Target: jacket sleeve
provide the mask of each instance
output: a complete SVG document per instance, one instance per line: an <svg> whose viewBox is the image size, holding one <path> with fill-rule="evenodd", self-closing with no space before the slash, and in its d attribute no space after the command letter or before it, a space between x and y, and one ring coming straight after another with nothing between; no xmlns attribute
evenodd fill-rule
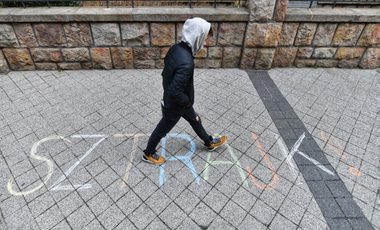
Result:
<svg viewBox="0 0 380 230"><path fill-rule="evenodd" d="M168 88L168 95L171 100L181 106L186 106L190 104L190 100L189 96L185 94L185 89L189 80L190 79L192 75L193 69L191 64L187 63L188 64L183 64L178 67Z"/></svg>

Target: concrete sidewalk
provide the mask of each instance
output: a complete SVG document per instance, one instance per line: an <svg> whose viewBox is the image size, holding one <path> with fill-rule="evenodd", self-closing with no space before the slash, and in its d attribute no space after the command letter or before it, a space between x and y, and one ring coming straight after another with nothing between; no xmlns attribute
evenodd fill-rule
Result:
<svg viewBox="0 0 380 230"><path fill-rule="evenodd" d="M142 162L141 155L149 137L161 117L160 101L162 97L161 70L57 71L12 72L0 76L0 199L1 203L0 228L7 229L380 229L380 70L316 69L308 68L300 69L289 68L247 73L238 69L199 69L195 71L196 108L207 131L214 135L226 135L229 143L209 153L186 121L182 120L161 143L158 152L169 160L160 167Z"/></svg>

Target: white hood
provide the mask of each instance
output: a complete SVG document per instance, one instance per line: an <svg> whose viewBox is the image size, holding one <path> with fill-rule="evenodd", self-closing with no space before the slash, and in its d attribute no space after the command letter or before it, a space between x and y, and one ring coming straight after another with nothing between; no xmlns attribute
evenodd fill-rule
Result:
<svg viewBox="0 0 380 230"><path fill-rule="evenodd" d="M208 23L205 19L194 17L196 18L186 20L182 31L183 37L181 41L184 42L189 45L189 46L192 50L193 57L194 56L196 56L199 51L203 48L203 44L209 32L211 25L212 24Z"/></svg>

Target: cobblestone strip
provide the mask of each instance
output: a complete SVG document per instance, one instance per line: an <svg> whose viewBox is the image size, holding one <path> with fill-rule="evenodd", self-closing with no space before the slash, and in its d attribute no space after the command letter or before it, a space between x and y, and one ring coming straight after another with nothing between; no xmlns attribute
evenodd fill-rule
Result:
<svg viewBox="0 0 380 230"><path fill-rule="evenodd" d="M284 141L295 161L318 204L328 224L331 229L345 229L354 228L358 226L363 229L373 229L361 210L354 200L352 196L323 153L293 109L279 90L266 71L249 71L248 74L259 95ZM298 149L294 149L298 142L300 144Z"/></svg>

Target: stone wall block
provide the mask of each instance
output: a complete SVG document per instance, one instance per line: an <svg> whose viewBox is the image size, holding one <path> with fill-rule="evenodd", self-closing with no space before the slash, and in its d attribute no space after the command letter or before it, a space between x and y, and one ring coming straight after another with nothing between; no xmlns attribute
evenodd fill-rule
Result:
<svg viewBox="0 0 380 230"><path fill-rule="evenodd" d="M122 38L122 42L123 46L149 46L150 44L149 31L149 24L147 23L121 23L120 28L121 26Z"/></svg>
<svg viewBox="0 0 380 230"><path fill-rule="evenodd" d="M362 68L366 69L370 69L379 68L380 66L380 48L367 48L366 52L365 52L361 61L359 65Z"/></svg>
<svg viewBox="0 0 380 230"><path fill-rule="evenodd" d="M7 60L6 60L4 55L2 51L0 49L0 73L5 73L9 71L9 66L8 68Z"/></svg>
<svg viewBox="0 0 380 230"><path fill-rule="evenodd" d="M253 23L249 23L246 34L246 40L245 38L246 43L245 46L248 47L277 47L280 36L282 25L282 23L269 23L263 24Z"/></svg>
<svg viewBox="0 0 380 230"><path fill-rule="evenodd" d="M155 59L159 59L161 55L160 52L160 48L134 48L134 57L139 60Z"/></svg>
<svg viewBox="0 0 380 230"><path fill-rule="evenodd" d="M136 60L135 63L135 68L138 69L153 69L157 68L155 66L155 61L153 60Z"/></svg>
<svg viewBox="0 0 380 230"><path fill-rule="evenodd" d="M38 42L40 46L45 47L66 47L66 41L64 35L64 31L61 24L57 23L38 23L33 25L37 39Z"/></svg>
<svg viewBox="0 0 380 230"><path fill-rule="evenodd" d="M301 23L299 27L298 32L294 46L306 46L311 45L314 35L316 31L317 23Z"/></svg>
<svg viewBox="0 0 380 230"><path fill-rule="evenodd" d="M254 62L256 58L257 53L257 49L247 48L246 47L243 51L243 54L241 63L240 68L245 69L252 69L254 65Z"/></svg>
<svg viewBox="0 0 380 230"><path fill-rule="evenodd" d="M277 21L281 22L284 21L288 5L289 1L290 0L278 0L274 15L274 20Z"/></svg>
<svg viewBox="0 0 380 230"><path fill-rule="evenodd" d="M84 62L86 63L81 63L82 69L92 69L93 67L92 63L90 62Z"/></svg>
<svg viewBox="0 0 380 230"><path fill-rule="evenodd" d="M175 42L175 24L173 23L151 23L151 32L152 42L152 46L170 46L174 44Z"/></svg>
<svg viewBox="0 0 380 230"><path fill-rule="evenodd" d="M196 58L207 58L207 48L202 48L204 49L201 49L195 57Z"/></svg>
<svg viewBox="0 0 380 230"><path fill-rule="evenodd" d="M79 63L57 63L59 69L66 70L80 70L81 68L81 64Z"/></svg>
<svg viewBox="0 0 380 230"><path fill-rule="evenodd" d="M184 23L178 23L176 24L177 32L177 43L180 43L182 38L183 38L183 36L182 32Z"/></svg>
<svg viewBox="0 0 380 230"><path fill-rule="evenodd" d="M90 59L89 50L86 48L71 48L67 49L63 49L62 51L65 61L70 62L79 62L90 61Z"/></svg>
<svg viewBox="0 0 380 230"><path fill-rule="evenodd" d="M160 51L161 58L165 58L166 55L170 48L171 47L164 47L166 48L161 48L161 53Z"/></svg>
<svg viewBox="0 0 380 230"><path fill-rule="evenodd" d="M14 70L35 70L35 67L33 61L31 57L28 49L10 49L4 48L6 49L3 49L4 54L8 61L11 69Z"/></svg>
<svg viewBox="0 0 380 230"><path fill-rule="evenodd" d="M332 42L332 46L355 46L356 43L364 27L364 24L346 23L340 23L338 27Z"/></svg>
<svg viewBox="0 0 380 230"><path fill-rule="evenodd" d="M93 62L94 68L111 69L112 67L112 63L111 56L109 48L91 48L90 51Z"/></svg>
<svg viewBox="0 0 380 230"><path fill-rule="evenodd" d="M380 23L376 24L367 24L357 44L357 46L370 47L379 47L380 45Z"/></svg>
<svg viewBox="0 0 380 230"><path fill-rule="evenodd" d="M291 67L296 56L298 48L296 47L292 47L288 48L282 47L284 48L276 48L274 59L272 65L272 67Z"/></svg>
<svg viewBox="0 0 380 230"><path fill-rule="evenodd" d="M119 47L117 48L111 48L111 52L114 65L115 68L118 69L133 69L133 52L131 47Z"/></svg>
<svg viewBox="0 0 380 230"><path fill-rule="evenodd" d="M330 46L336 29L338 25L337 23L320 23L317 30L312 44L314 45L312 46Z"/></svg>
<svg viewBox="0 0 380 230"><path fill-rule="evenodd" d="M333 58L334 55L337 49L338 48L315 48L314 52L312 56L312 58L322 59L326 59Z"/></svg>
<svg viewBox="0 0 380 230"><path fill-rule="evenodd" d="M30 49L33 59L36 62L60 62L62 61L62 57L60 49L56 48L33 48L31 49Z"/></svg>
<svg viewBox="0 0 380 230"><path fill-rule="evenodd" d="M19 47L19 44L18 44L16 35L11 25L11 24L6 23L8 24L0 24L0 47Z"/></svg>
<svg viewBox="0 0 380 230"><path fill-rule="evenodd" d="M213 36L209 36L208 40L207 38L206 41L206 45L207 47L212 46L216 46L216 39L218 36L218 23L211 23L211 27L213 31ZM245 29L245 27L243 32L244 34ZM211 68L213 68L212 66Z"/></svg>
<svg viewBox="0 0 380 230"><path fill-rule="evenodd" d="M338 64L338 67L341 68L350 69L357 68L359 64L360 60L340 60Z"/></svg>
<svg viewBox="0 0 380 230"><path fill-rule="evenodd" d="M265 69L269 69L272 65L273 60L275 52L275 49L259 49L257 55L255 65L255 69L260 69L258 70Z"/></svg>
<svg viewBox="0 0 380 230"><path fill-rule="evenodd" d="M91 26L93 34L95 46L121 46L121 40L119 27L118 23L91 23Z"/></svg>
<svg viewBox="0 0 380 230"><path fill-rule="evenodd" d="M250 21L265 22L271 20L273 16L276 0L259 0L261 1L255 0L251 0L249 1L248 2L248 6L247 6L250 13Z"/></svg>
<svg viewBox="0 0 380 230"><path fill-rule="evenodd" d="M68 46L69 47L86 47L93 46L93 42L91 32L90 25L87 23L66 23L63 25L67 40Z"/></svg>
<svg viewBox="0 0 380 230"><path fill-rule="evenodd" d="M365 50L365 48L339 48L335 56L335 59L360 59L362 56Z"/></svg>
<svg viewBox="0 0 380 230"><path fill-rule="evenodd" d="M163 69L165 65L164 62L164 60L159 59L161 60L156 60L156 68L161 69Z"/></svg>
<svg viewBox="0 0 380 230"><path fill-rule="evenodd" d="M222 60L221 59L217 60L211 60L207 59L209 60L205 60L205 68L221 68L222 64Z"/></svg>
<svg viewBox="0 0 380 230"><path fill-rule="evenodd" d="M208 57L212 59L221 59L223 55L223 48L221 47L209 47L208 50Z"/></svg>
<svg viewBox="0 0 380 230"><path fill-rule="evenodd" d="M224 50L223 54L223 58L222 62L223 68L235 68L239 67L240 58L241 54L241 48L231 47L225 47Z"/></svg>
<svg viewBox="0 0 380 230"><path fill-rule="evenodd" d="M303 60L297 59L296 61L295 59L294 66L300 68L309 67L313 67L315 65L316 61L317 60L313 60L309 59L310 60L305 59Z"/></svg>
<svg viewBox="0 0 380 230"><path fill-rule="evenodd" d="M57 70L58 68L57 69L57 64L55 63L35 63L36 69L39 70Z"/></svg>
<svg viewBox="0 0 380 230"><path fill-rule="evenodd" d="M37 41L33 31L32 27L30 23L14 23L13 26L17 35L18 39L20 43L21 47L38 47Z"/></svg>
<svg viewBox="0 0 380 230"><path fill-rule="evenodd" d="M322 60L317 60L316 64L318 67L329 68L333 68L338 66L338 61L336 60L331 60L326 59Z"/></svg>
<svg viewBox="0 0 380 230"><path fill-rule="evenodd" d="M281 33L279 42L279 46L292 46L294 42L295 37L297 32L298 26L299 28L299 23L283 23Z"/></svg>
<svg viewBox="0 0 380 230"><path fill-rule="evenodd" d="M231 23L225 22L227 23L220 23L218 42L218 46L239 46L243 45L244 34L246 26L246 23Z"/></svg>
<svg viewBox="0 0 380 230"><path fill-rule="evenodd" d="M299 58L311 58L312 54L314 50L314 48L310 47L300 47L298 50L296 57Z"/></svg>

